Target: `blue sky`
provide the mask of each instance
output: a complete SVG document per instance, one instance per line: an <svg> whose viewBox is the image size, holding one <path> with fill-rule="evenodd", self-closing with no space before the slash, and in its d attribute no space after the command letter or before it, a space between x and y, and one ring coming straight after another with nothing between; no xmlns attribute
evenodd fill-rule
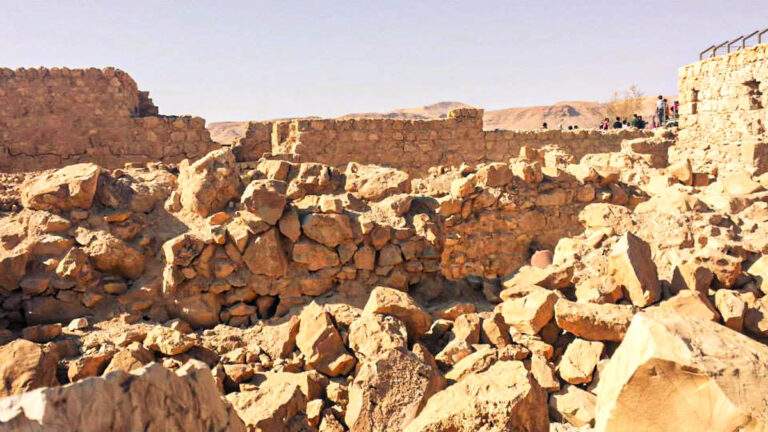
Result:
<svg viewBox="0 0 768 432"><path fill-rule="evenodd" d="M459 100L489 109L546 104L564 100L606 100L613 90L637 83L647 94L675 93L677 68L696 59L699 51L710 44L768 25L768 0L606 1L353 1L34 1L0 0L0 66L14 67L51 66L116 66L130 73L143 90L149 90L163 114L197 114L211 121L275 118L302 115L333 116L351 112L378 111L422 105L444 100Z"/></svg>

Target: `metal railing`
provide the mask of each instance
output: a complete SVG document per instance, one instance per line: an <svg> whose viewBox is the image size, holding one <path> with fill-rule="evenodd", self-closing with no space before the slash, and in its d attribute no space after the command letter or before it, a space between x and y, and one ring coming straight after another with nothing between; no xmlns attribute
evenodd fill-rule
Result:
<svg viewBox="0 0 768 432"><path fill-rule="evenodd" d="M764 38L766 43L768 43L768 28L757 30L747 35L742 35L732 40L728 40L718 45L712 45L699 53L699 59L702 60L707 57L716 57L719 50L724 49L720 54L725 54L737 51L747 47L750 39L756 38L757 45L762 44Z"/></svg>

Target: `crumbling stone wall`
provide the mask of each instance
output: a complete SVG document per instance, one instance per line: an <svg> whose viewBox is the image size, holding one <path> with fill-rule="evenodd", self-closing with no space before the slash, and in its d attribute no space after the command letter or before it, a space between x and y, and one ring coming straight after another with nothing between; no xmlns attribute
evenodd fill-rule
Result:
<svg viewBox="0 0 768 432"><path fill-rule="evenodd" d="M587 153L619 151L621 140L649 136L650 132L629 130L604 132L593 130L565 131L554 130L544 131L483 131L483 110L464 108L451 111L446 119L434 120L356 119L337 120L329 119L310 119L274 123L271 141L271 151L275 154L298 154L303 161L315 161L342 168L350 161L388 166L404 170L415 175L425 174L429 167L441 165L459 166L463 163L476 164L482 162L507 160L518 155L523 146L539 148L549 145L558 145L578 159ZM245 137L241 142L243 148L239 160L258 160L266 146L264 129L268 124L255 122L250 125Z"/></svg>
<svg viewBox="0 0 768 432"><path fill-rule="evenodd" d="M710 171L713 167L726 168L729 163L734 163L751 165L760 172L768 171L768 150L766 146L766 125L768 121L768 95L768 44L737 51L728 55L711 58L682 67L679 71L678 80L680 107L680 124L679 143L672 153L673 158L690 157L696 169L702 168L701 163L706 160Z"/></svg>
<svg viewBox="0 0 768 432"><path fill-rule="evenodd" d="M127 73L114 68L98 69L38 68L34 69L0 69L0 171L38 170L59 167L69 164L89 161L111 168L121 167L127 162L143 162L154 161L177 162L185 158L198 158L214 147L203 119L196 117L157 116L158 110L146 92L139 91L135 82Z"/></svg>

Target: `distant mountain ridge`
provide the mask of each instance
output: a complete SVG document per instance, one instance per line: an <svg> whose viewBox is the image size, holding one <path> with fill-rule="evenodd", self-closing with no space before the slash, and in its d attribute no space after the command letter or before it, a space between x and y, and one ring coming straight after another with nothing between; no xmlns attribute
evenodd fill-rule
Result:
<svg viewBox="0 0 768 432"><path fill-rule="evenodd" d="M592 101L562 101L550 105L508 108L495 110L486 110L483 117L485 129L527 130L540 128L545 121L551 129L572 126L583 128L596 128L607 115L608 107L607 103ZM412 120L426 120L446 118L449 111L456 108L471 107L471 105L456 101L443 101L437 103L420 107L397 109L387 112L350 113L336 118L341 119L364 118L378 118ZM245 134L248 122L216 122L208 124L213 140L225 144L234 143ZM647 118L652 117L657 97L645 96L642 101L639 114ZM667 96L671 104L675 96Z"/></svg>

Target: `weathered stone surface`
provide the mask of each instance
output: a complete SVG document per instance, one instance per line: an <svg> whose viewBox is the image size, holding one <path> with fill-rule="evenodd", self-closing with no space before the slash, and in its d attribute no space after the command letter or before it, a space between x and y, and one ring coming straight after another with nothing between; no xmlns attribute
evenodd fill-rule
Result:
<svg viewBox="0 0 768 432"><path fill-rule="evenodd" d="M609 264L612 277L623 286L633 304L640 307L645 307L655 302L660 298L661 292L656 266L652 260L649 245L641 239L628 231L614 246L609 257Z"/></svg>
<svg viewBox="0 0 768 432"><path fill-rule="evenodd" d="M0 397L10 396L43 387L59 385L56 376L56 367L58 356L41 345L22 339L18 339L0 347Z"/></svg>
<svg viewBox="0 0 768 432"><path fill-rule="evenodd" d="M186 232L165 242L162 247L166 263L182 267L189 266L192 262L202 251L205 246L205 242L197 234L190 232Z"/></svg>
<svg viewBox="0 0 768 432"><path fill-rule="evenodd" d="M417 356L407 350L389 349L362 363L349 389L349 400L344 421L351 430L360 431L386 431L401 430L414 419L430 397L439 389L434 387L433 382L430 378L432 372L428 365L424 364Z"/></svg>
<svg viewBox="0 0 768 432"><path fill-rule="evenodd" d="M566 299L559 299L555 305L554 310L555 317L558 327L586 340L599 341L621 341L629 326L634 313L632 306L605 304L597 304L572 302Z"/></svg>
<svg viewBox="0 0 768 432"><path fill-rule="evenodd" d="M499 310L507 324L521 332L528 334L536 334L551 320L554 314L554 306L558 299L558 295L554 292L546 289L534 286L529 293L521 297L509 299L501 304Z"/></svg>
<svg viewBox="0 0 768 432"><path fill-rule="evenodd" d="M286 182L275 180L253 180L245 189L241 198L241 202L245 208L271 225L275 225L281 217L286 203L286 199L285 195L287 187Z"/></svg>
<svg viewBox="0 0 768 432"><path fill-rule="evenodd" d="M307 366L329 376L336 376L345 374L350 371L355 364L355 358L348 354L340 335L333 322L329 313L324 311L322 307L313 302L304 308L299 318L300 322L299 329L296 339L296 345L305 357Z"/></svg>
<svg viewBox="0 0 768 432"><path fill-rule="evenodd" d="M309 238L328 247L333 248L344 242L351 240L353 236L352 227L348 216L343 214L324 214L314 213L305 216L301 223L304 234Z"/></svg>
<svg viewBox="0 0 768 432"><path fill-rule="evenodd" d="M7 252L4 248L0 247L0 288L10 291L18 289L18 283L26 273L30 255L28 250L20 247Z"/></svg>
<svg viewBox="0 0 768 432"><path fill-rule="evenodd" d="M445 431L468 432L482 430L498 432L514 430L521 430L533 432L547 432L549 428L546 392L539 386L521 363L517 361L499 361L483 373L470 376L431 397L422 411L404 430L408 432L438 432Z"/></svg>
<svg viewBox="0 0 768 432"><path fill-rule="evenodd" d="M389 196L401 193L406 193L410 192L410 180L409 175L405 172L397 169L373 165L366 165L350 162L347 166L345 174L346 181L345 186L345 191L355 193L363 199L374 201L379 201Z"/></svg>
<svg viewBox="0 0 768 432"><path fill-rule="evenodd" d="M147 334L143 345L148 349L168 356L180 354L185 352L192 348L195 344L195 340L191 337L169 327L158 326L154 326Z"/></svg>
<svg viewBox="0 0 768 432"><path fill-rule="evenodd" d="M25 207L36 210L63 211L74 209L89 209L92 205L98 182L99 174L101 170L97 165L90 163L83 163L69 166L37 176L29 182L23 185L21 201Z"/></svg>
<svg viewBox="0 0 768 432"><path fill-rule="evenodd" d="M242 189L238 168L233 154L230 149L225 149L214 150L190 165L184 161L179 165L178 190L181 205L185 210L204 217L224 209L228 202L239 197Z"/></svg>
<svg viewBox="0 0 768 432"><path fill-rule="evenodd" d="M710 431L763 430L768 422L768 413L765 408L768 396L768 348L761 344L718 324L672 315L642 313L636 315L623 341L601 373L597 390L596 431L611 431L705 430Z"/></svg>
<svg viewBox="0 0 768 432"><path fill-rule="evenodd" d="M126 430L245 431L245 427L232 408L219 394L210 371L202 362L191 361L174 373L158 364L152 365L131 374L116 372L103 378L93 378L65 386L35 390L13 398L4 399L0 405L0 430L61 431L95 432L109 430Z"/></svg>
<svg viewBox="0 0 768 432"><path fill-rule="evenodd" d="M244 262L250 271L255 274L277 277L284 276L287 270L288 262L278 230L273 228L263 233L254 237L243 255Z"/></svg>
<svg viewBox="0 0 768 432"><path fill-rule="evenodd" d="M432 323L432 319L430 315L419 306L414 299L410 297L407 293L391 288L380 286L373 289L364 308L365 312L394 316L404 323L408 331L408 337L412 339L417 339L424 335L429 329Z"/></svg>
<svg viewBox="0 0 768 432"><path fill-rule="evenodd" d="M573 384L581 384L590 382L592 379L592 374L599 361L605 345L601 342L591 341L586 341L582 339L575 339L567 347L558 365L558 371L562 379L567 382Z"/></svg>
<svg viewBox="0 0 768 432"><path fill-rule="evenodd" d="M145 257L136 249L127 243L112 235L104 232L99 232L84 249L85 253L89 256L93 263L95 268L101 271L122 276L131 279L136 279L144 272L145 264Z"/></svg>
<svg viewBox="0 0 768 432"><path fill-rule="evenodd" d="M372 313L363 313L360 317L355 319L349 326L349 346L354 352L358 359L365 359L374 357L379 354L390 350L399 349L407 350L407 331L403 323L395 317Z"/></svg>
<svg viewBox="0 0 768 432"><path fill-rule="evenodd" d="M301 413L305 411L309 398L295 378L300 374L284 373L267 375L267 379L260 383L257 390L238 392L227 395L227 399L244 423L249 431L264 431L287 432L291 430L290 425L294 418L301 423Z"/></svg>
<svg viewBox="0 0 768 432"><path fill-rule="evenodd" d="M126 348L119 351L114 355L104 371L105 375L115 371L130 372L154 361L155 359L154 355L142 345L138 342L133 342L126 347Z"/></svg>
<svg viewBox="0 0 768 432"><path fill-rule="evenodd" d="M551 395L549 401L550 417L555 420L565 421L572 425L577 427L586 426L590 426L594 420L595 414L596 396L591 393L573 385L566 385L557 392Z"/></svg>
<svg viewBox="0 0 768 432"><path fill-rule="evenodd" d="M340 263L339 257L336 251L310 240L301 240L293 245L292 254L293 261L306 265L307 269L311 271L315 271L325 268L338 266Z"/></svg>

